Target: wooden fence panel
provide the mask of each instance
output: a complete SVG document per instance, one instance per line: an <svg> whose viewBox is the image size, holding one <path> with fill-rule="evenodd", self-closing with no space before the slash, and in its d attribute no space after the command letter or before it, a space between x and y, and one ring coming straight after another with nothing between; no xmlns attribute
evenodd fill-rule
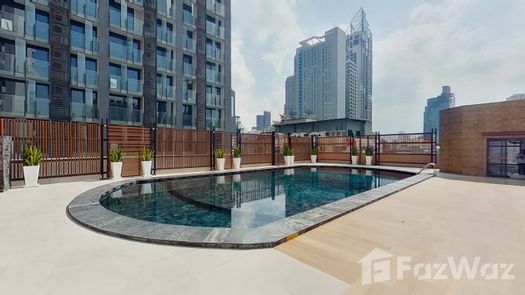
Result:
<svg viewBox="0 0 525 295"><path fill-rule="evenodd" d="M200 131L189 129L157 128L157 169L168 169L193 168L202 167L210 167L210 135L208 131Z"/></svg>
<svg viewBox="0 0 525 295"><path fill-rule="evenodd" d="M291 137L291 146L294 151L295 159L295 161L310 161L311 143L311 138L309 137Z"/></svg>
<svg viewBox="0 0 525 295"><path fill-rule="evenodd" d="M266 134L241 134L241 140L242 160L241 160L243 164L272 164L272 135Z"/></svg>
<svg viewBox="0 0 525 295"><path fill-rule="evenodd" d="M338 162L344 162L349 163L351 160L351 146L353 145L353 141L352 137L319 137L318 140L319 153L318 156L319 161Z"/></svg>
<svg viewBox="0 0 525 295"><path fill-rule="evenodd" d="M13 151L11 169L11 180L23 180L22 150L23 146L30 143L36 145L42 150L43 156L43 160L40 165L40 169L39 178L45 178L62 177L88 175L95 175L100 173L100 153L101 143L100 129L99 124L74 122L55 122L47 120L0 118L0 134L13 137Z"/></svg>
<svg viewBox="0 0 525 295"><path fill-rule="evenodd" d="M275 138L275 164L278 165L283 165L285 164L284 159L284 153L283 155L284 146L288 144L288 139L287 135L279 134L277 134Z"/></svg>
<svg viewBox="0 0 525 295"><path fill-rule="evenodd" d="M108 128L108 138L110 147L117 146L123 150L124 154L124 158L122 162L122 177L141 175L140 160L139 158L141 150L145 147L151 148L151 130L148 128L134 126L114 125L110 125Z"/></svg>

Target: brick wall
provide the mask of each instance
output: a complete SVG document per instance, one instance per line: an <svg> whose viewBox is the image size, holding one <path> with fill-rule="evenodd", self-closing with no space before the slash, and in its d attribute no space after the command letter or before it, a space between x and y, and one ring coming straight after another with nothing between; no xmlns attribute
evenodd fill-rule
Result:
<svg viewBox="0 0 525 295"><path fill-rule="evenodd" d="M486 176L487 139L492 138L502 138L525 137L525 100L515 101L493 103L465 106L448 109L441 112L440 125L440 154L439 163L441 171L451 173L469 175L482 176Z"/></svg>

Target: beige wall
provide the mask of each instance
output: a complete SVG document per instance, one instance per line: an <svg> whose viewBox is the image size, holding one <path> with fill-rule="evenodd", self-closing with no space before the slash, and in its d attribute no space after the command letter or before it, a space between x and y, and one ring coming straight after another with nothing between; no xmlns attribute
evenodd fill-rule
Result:
<svg viewBox="0 0 525 295"><path fill-rule="evenodd" d="M470 175L485 176L486 172L487 139L492 138L502 138L525 137L525 100L513 101L465 106L448 109L441 112L440 125L440 153L439 164L442 172Z"/></svg>

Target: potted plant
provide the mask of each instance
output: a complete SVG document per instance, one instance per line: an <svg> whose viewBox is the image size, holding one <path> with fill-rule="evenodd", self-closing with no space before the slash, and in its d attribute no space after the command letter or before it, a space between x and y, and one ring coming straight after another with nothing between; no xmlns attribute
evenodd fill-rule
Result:
<svg viewBox="0 0 525 295"><path fill-rule="evenodd" d="M112 179L119 179L121 178L122 166L122 161L124 154L122 150L117 146L116 147L112 147L109 152L109 154L111 165L111 169Z"/></svg>
<svg viewBox="0 0 525 295"><path fill-rule="evenodd" d="M356 165L358 164L359 150L356 146L353 146L351 152L352 164Z"/></svg>
<svg viewBox="0 0 525 295"><path fill-rule="evenodd" d="M237 170L241 168L241 156L242 154L240 146L235 146L233 150L233 159L234 169Z"/></svg>
<svg viewBox="0 0 525 295"><path fill-rule="evenodd" d="M366 164L367 166L371 166L372 164L372 157L374 153L374 148L367 146L365 150L366 160Z"/></svg>
<svg viewBox="0 0 525 295"><path fill-rule="evenodd" d="M28 144L23 147L22 155L23 163L23 170L25 185L25 187L33 187L38 186L39 165L43 158L41 150L37 146L32 144Z"/></svg>
<svg viewBox="0 0 525 295"><path fill-rule="evenodd" d="M285 161L285 165L288 166L290 166L294 164L294 152L292 148L289 145L285 144L283 148L283 153Z"/></svg>
<svg viewBox="0 0 525 295"><path fill-rule="evenodd" d="M140 155L141 164L142 172L143 177L151 177L151 174L152 160L154 156L154 151L147 147L144 147L141 152Z"/></svg>
<svg viewBox="0 0 525 295"><path fill-rule="evenodd" d="M318 148L319 147L315 146L311 149L310 157L311 155L311 163L316 163L317 161L318 152Z"/></svg>
<svg viewBox="0 0 525 295"><path fill-rule="evenodd" d="M216 170L219 171L224 171L225 163L225 154L226 156L225 150L221 147L217 149L215 153L216 159Z"/></svg>

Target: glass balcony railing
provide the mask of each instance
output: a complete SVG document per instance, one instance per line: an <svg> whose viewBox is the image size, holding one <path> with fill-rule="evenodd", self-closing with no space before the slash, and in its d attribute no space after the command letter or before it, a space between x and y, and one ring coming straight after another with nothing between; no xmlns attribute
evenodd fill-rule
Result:
<svg viewBox="0 0 525 295"><path fill-rule="evenodd" d="M219 3L215 0L207 0L206 7L208 10L213 12L219 15L224 17L225 13L225 6L221 3Z"/></svg>
<svg viewBox="0 0 525 295"><path fill-rule="evenodd" d="M215 128L222 129L222 126L220 120L217 118L212 117L208 117L207 116L206 121L207 128L211 130L211 129Z"/></svg>
<svg viewBox="0 0 525 295"><path fill-rule="evenodd" d="M49 6L49 0L30 0L34 3L41 4L39 5Z"/></svg>
<svg viewBox="0 0 525 295"><path fill-rule="evenodd" d="M0 115L5 116L25 116L25 96L12 95L6 94L0 94Z"/></svg>
<svg viewBox="0 0 525 295"><path fill-rule="evenodd" d="M173 31L167 30L164 26L162 29L158 28L157 29L157 40L162 42L170 44L174 44L174 36Z"/></svg>
<svg viewBox="0 0 525 295"><path fill-rule="evenodd" d="M120 107L110 106L109 110L110 116L110 121L113 122L128 124L142 124L142 120L143 114L141 110L133 109L129 109L125 107Z"/></svg>
<svg viewBox="0 0 525 295"><path fill-rule="evenodd" d="M195 104L196 102L196 91L194 90L186 90L183 97L183 102L186 103L191 104Z"/></svg>
<svg viewBox="0 0 525 295"><path fill-rule="evenodd" d="M184 49L188 50L186 51L195 52L196 50L196 41L195 39L185 38L184 43Z"/></svg>
<svg viewBox="0 0 525 295"><path fill-rule="evenodd" d="M7 74L14 74L15 72L15 55L13 54L6 53L0 52L0 72Z"/></svg>
<svg viewBox="0 0 525 295"><path fill-rule="evenodd" d="M215 36L219 38L224 39L224 28L217 25L217 24L210 22L207 21L206 24L206 32L211 35Z"/></svg>
<svg viewBox="0 0 525 295"><path fill-rule="evenodd" d="M20 15L16 15L5 11L0 11L0 32L7 33L18 36L23 37L25 32L25 17Z"/></svg>
<svg viewBox="0 0 525 295"><path fill-rule="evenodd" d="M162 125L173 126L176 124L176 118L174 114L172 114L165 112L157 112L157 123Z"/></svg>
<svg viewBox="0 0 525 295"><path fill-rule="evenodd" d="M161 84L157 84L157 97L170 99L174 99L174 95L175 89L173 86L164 86Z"/></svg>
<svg viewBox="0 0 525 295"><path fill-rule="evenodd" d="M183 71L184 75L193 76L195 76L195 68L192 64L186 63L184 63L183 66Z"/></svg>
<svg viewBox="0 0 525 295"><path fill-rule="evenodd" d="M128 32L133 33L138 35L142 35L143 31L143 21L139 19L130 17L128 17L126 21L126 25L127 27L125 28Z"/></svg>
<svg viewBox="0 0 525 295"><path fill-rule="evenodd" d="M222 98L221 96L217 94L213 94L207 93L206 96L206 105L209 107L223 107Z"/></svg>
<svg viewBox="0 0 525 295"><path fill-rule="evenodd" d="M79 78L78 67L71 66L71 84L74 85L83 85L84 83L83 79L81 79Z"/></svg>
<svg viewBox="0 0 525 295"><path fill-rule="evenodd" d="M114 75L110 75L110 88L111 90L122 91L124 90L122 83L122 78L119 76Z"/></svg>
<svg viewBox="0 0 525 295"><path fill-rule="evenodd" d="M194 26L195 24L195 20L193 14L185 10L183 10L183 20L184 24L191 26Z"/></svg>
<svg viewBox="0 0 525 295"><path fill-rule="evenodd" d="M206 72L206 77L207 81L215 83L223 83L223 77L221 73L219 72L207 69Z"/></svg>
<svg viewBox="0 0 525 295"><path fill-rule="evenodd" d="M171 17L175 17L176 7L175 5L168 4L169 1L171 4L171 1L165 0L157 0L157 12L163 15Z"/></svg>
<svg viewBox="0 0 525 295"><path fill-rule="evenodd" d="M127 47L124 45L110 42L109 49L110 47L110 57L118 60L125 61L126 61L126 59Z"/></svg>
<svg viewBox="0 0 525 295"><path fill-rule="evenodd" d="M49 118L49 107L50 101L49 99L39 98L34 98L34 97L28 99L26 116L28 117L37 118Z"/></svg>
<svg viewBox="0 0 525 295"><path fill-rule="evenodd" d="M45 23L36 22L36 24L27 32L25 33L30 36L36 40L48 42L49 40L49 24Z"/></svg>
<svg viewBox="0 0 525 295"><path fill-rule="evenodd" d="M71 0L70 5L70 9L72 13L78 16L83 17L88 17L94 19L96 19L98 14L97 13L97 9L98 11L96 0Z"/></svg>
<svg viewBox="0 0 525 295"><path fill-rule="evenodd" d="M130 0L130 2L134 3L141 6L143 5L143 0Z"/></svg>
<svg viewBox="0 0 525 295"><path fill-rule="evenodd" d="M211 46L206 46L206 56L209 58L220 61L224 61L224 53L216 48Z"/></svg>
<svg viewBox="0 0 525 295"><path fill-rule="evenodd" d="M184 114L183 115L183 126L188 127L194 127L195 125L195 120L193 116L192 115Z"/></svg>
<svg viewBox="0 0 525 295"><path fill-rule="evenodd" d="M142 81L137 79L132 79L128 78L127 81L127 89L129 93L138 94L142 94Z"/></svg>
<svg viewBox="0 0 525 295"><path fill-rule="evenodd" d="M85 77L86 81L85 82L86 86L95 87L98 85L98 75L97 71L90 70L86 70L85 73Z"/></svg>
<svg viewBox="0 0 525 295"><path fill-rule="evenodd" d="M87 105L84 103L72 102L71 105L71 115L73 120L76 121L88 122L95 121L98 119L98 107L96 106L91 105Z"/></svg>
<svg viewBox="0 0 525 295"><path fill-rule="evenodd" d="M171 72L172 70L173 72L173 62L169 59L166 57L161 56L157 55L157 69Z"/></svg>
<svg viewBox="0 0 525 295"><path fill-rule="evenodd" d="M33 78L45 80L48 80L49 76L49 62L47 61L31 58L26 58L26 76Z"/></svg>
<svg viewBox="0 0 525 295"><path fill-rule="evenodd" d="M129 61L136 64L142 64L142 50L134 49L130 52L132 53L128 55L128 61Z"/></svg>

